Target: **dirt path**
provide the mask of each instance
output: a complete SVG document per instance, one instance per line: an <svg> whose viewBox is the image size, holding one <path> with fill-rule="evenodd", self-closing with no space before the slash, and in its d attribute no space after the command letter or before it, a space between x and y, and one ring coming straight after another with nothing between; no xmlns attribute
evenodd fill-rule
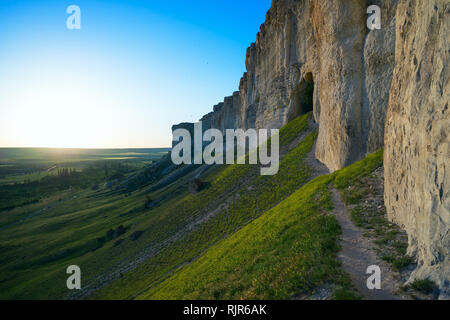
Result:
<svg viewBox="0 0 450 320"><path fill-rule="evenodd" d="M315 140L312 150L308 153L305 159L305 162L307 165L311 170L311 180L323 175L328 174L330 173L329 169L326 166L316 159L315 154L316 153L317 139Z"/></svg>
<svg viewBox="0 0 450 320"><path fill-rule="evenodd" d="M391 300L404 299L405 297L396 294L398 284L396 280L392 277L389 266L376 255L375 250L375 246L369 239L365 238L359 228L355 226L351 220L346 207L341 198L341 196L337 190L331 187L330 190L334 208L333 212L342 228L341 245L342 249L337 256L342 263L344 270L349 274L353 284L365 300ZM375 264L381 268L381 290L369 290L366 283L370 275L366 274L367 268Z"/></svg>

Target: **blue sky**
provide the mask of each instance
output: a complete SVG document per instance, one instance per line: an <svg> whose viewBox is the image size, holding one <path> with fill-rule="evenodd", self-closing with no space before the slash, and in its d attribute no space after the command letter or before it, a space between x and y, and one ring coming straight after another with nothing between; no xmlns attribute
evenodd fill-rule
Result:
<svg viewBox="0 0 450 320"><path fill-rule="evenodd" d="M161 147L171 145L171 124L197 120L225 97L238 89L239 80L245 70L245 50L254 40L271 2L270 0L251 0L113 1L75 0L71 1L1 0L0 5L0 147ZM81 8L81 30L68 30L66 8L73 3Z"/></svg>

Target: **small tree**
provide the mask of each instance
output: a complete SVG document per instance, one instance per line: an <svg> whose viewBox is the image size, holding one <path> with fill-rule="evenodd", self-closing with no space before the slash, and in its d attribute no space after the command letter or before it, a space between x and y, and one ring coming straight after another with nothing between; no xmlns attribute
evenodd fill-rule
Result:
<svg viewBox="0 0 450 320"><path fill-rule="evenodd" d="M144 208L147 209L147 210L152 208L152 206L153 200L148 196L146 196L145 205L144 203Z"/></svg>

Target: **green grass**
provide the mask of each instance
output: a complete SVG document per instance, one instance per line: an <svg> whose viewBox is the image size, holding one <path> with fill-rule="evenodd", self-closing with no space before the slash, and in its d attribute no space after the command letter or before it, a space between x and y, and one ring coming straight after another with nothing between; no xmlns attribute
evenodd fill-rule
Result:
<svg viewBox="0 0 450 320"><path fill-rule="evenodd" d="M123 150L69 149L44 149L0 148L0 212L35 203L62 190L72 188L88 188L97 183L104 182L109 179L114 180L114 175L125 176L144 167L149 161L153 161L162 157L166 149L127 149ZM60 180L57 173L63 169L69 169L77 173Z"/></svg>
<svg viewBox="0 0 450 320"><path fill-rule="evenodd" d="M140 295L138 299L290 299L300 295L310 295L316 287L331 283L334 288L333 299L356 299L360 298L351 287L348 279L341 269L336 257L339 247L337 243L340 229L335 218L328 214L332 207L328 188L329 182L344 188L355 182L358 177L364 177L379 167L381 163L382 152L378 152L355 164L331 175L322 176L305 185L275 207L229 237L214 245L193 262L183 266L173 275L164 281L151 287Z"/></svg>
<svg viewBox="0 0 450 320"><path fill-rule="evenodd" d="M416 280L409 285L410 288L414 290L425 294L429 294L433 293L433 292L437 286L436 285L433 281L426 279L419 279L417 280Z"/></svg>
<svg viewBox="0 0 450 320"><path fill-rule="evenodd" d="M361 296L353 290L352 289L344 288L340 288L336 290L335 291L333 295L333 300L360 300L361 298Z"/></svg>
<svg viewBox="0 0 450 320"><path fill-rule="evenodd" d="M80 265L82 272L82 287L101 285L101 289L96 290L86 297L90 299L179 299L286 299L309 296L322 286L331 287L333 299L358 299L336 256L339 246L340 227L330 212L333 208L328 189L330 182L342 190L352 186L380 166L382 156L380 152L334 174L322 176L310 181L310 169L306 164L305 158L312 148L318 133L312 131L290 150L285 150L299 135L306 132L309 114L294 120L280 130L281 148L287 152L281 160L279 173L275 176L261 176L258 165L215 166L201 179L209 187L196 194L188 193L187 183L194 175L190 173L164 188L149 193L150 183L129 195L110 191L72 190L57 194L38 203L9 211L2 221L16 221L42 208L50 208L37 216L4 230L0 234L0 299L20 298L24 299L67 298L71 293L65 287L67 277L65 270L71 264ZM98 242L108 231L121 225L126 228L126 233L109 241ZM147 198L154 200L162 199L159 206L151 210L144 210L144 203ZM123 266L142 257L146 258L129 271ZM132 241L129 236L138 230L144 232L137 241ZM356 193L346 198L351 202L361 198ZM101 277L114 275L105 285ZM399 243L396 250L405 250ZM118 245L114 245L117 240L124 240Z"/></svg>
<svg viewBox="0 0 450 320"><path fill-rule="evenodd" d="M301 116L296 118L289 123L280 130L280 144L285 146L289 144L291 142L297 137L299 133L306 129L308 125L308 121L306 120L312 115L310 114L306 114L308 115Z"/></svg>
<svg viewBox="0 0 450 320"><path fill-rule="evenodd" d="M289 299L303 293L307 293L326 282L332 282L341 285L347 284L334 254L340 249L337 243L341 228L332 216L325 214L331 205L327 187L332 178L331 176L324 176L309 183L271 210L234 234L208 250L202 257L180 271L166 281L139 297L145 299Z"/></svg>
<svg viewBox="0 0 450 320"><path fill-rule="evenodd" d="M197 195L188 194L171 212L177 213L170 216L172 222L164 224L163 228L174 227L178 231L185 225L215 209L214 215L203 221L196 229L184 234L176 241L166 246L142 265L127 274L122 278L94 294L91 298L110 299L125 299L134 298L136 294L147 289L176 271L179 266L189 261L193 261L212 245L232 234L276 205L306 183L310 175L309 169L302 160L311 149L316 137L316 131L306 136L304 140L280 161L280 170L276 176L260 176L259 166L241 165L221 166L206 180L211 186ZM307 128L308 114L290 123L280 130L280 140L285 141L282 147L287 145L299 134ZM223 199L228 199L228 205L225 209L220 207L223 203ZM284 138L285 132L289 132L290 139ZM291 133L296 131L297 135Z"/></svg>
<svg viewBox="0 0 450 320"><path fill-rule="evenodd" d="M381 259L392 264L393 268L398 271L401 271L407 267L414 262L413 258L405 254L399 255L393 254L389 254L391 255L383 255Z"/></svg>
<svg viewBox="0 0 450 320"><path fill-rule="evenodd" d="M400 271L404 270L406 268L413 263L414 263L414 259L411 257L405 254L406 255L397 256L392 263L393 266L395 270Z"/></svg>
<svg viewBox="0 0 450 320"><path fill-rule="evenodd" d="M113 194L107 191L93 191L81 188L72 180L66 191L54 184L49 190L43 183L33 183L33 195L20 194L20 197L13 197L15 188L20 193L31 184L8 186L3 186L9 193L2 192L0 199L20 201L23 197L27 200L36 195L40 201L8 210L0 213L0 299L18 298L27 299L59 298L68 292L65 286L65 270L68 265L94 260L100 250L93 251L98 245L96 239L104 234L110 228L114 228L122 224L129 226L143 218L144 213L142 209L141 200L144 196L138 193L126 198L120 194ZM5 157L0 161L11 161L15 163L14 168L22 168L26 166L34 166L33 157L37 151L39 156L35 163L48 165L49 161L54 161L50 156L47 160L42 150L26 149L14 149L7 152L1 148L0 154ZM92 172L85 182L90 186L90 179L98 178L101 182L105 177L103 170L104 162L101 158L106 151L89 150L93 155L98 154L94 162L80 163L80 165L97 168L97 161L102 163L100 173ZM131 169L140 167L139 160L134 162L126 162L125 166ZM117 160L112 168L117 167L123 160ZM121 216L133 210L137 210L132 215ZM75 159L72 164L77 166ZM147 157L141 159L146 162ZM119 259L125 255L118 255ZM104 266L109 266L107 261ZM114 170L108 170L112 174Z"/></svg>
<svg viewBox="0 0 450 320"><path fill-rule="evenodd" d="M48 210L30 219L2 231L0 238L2 253L0 264L0 298L65 298L69 293L65 286L67 265L75 264L81 266L83 286L95 283L100 275L108 274L124 261L133 261L149 250L156 250L156 254L131 272L126 272L115 282L96 293L93 297L130 298L157 282L169 276L183 263L194 260L212 245L237 231L291 194L307 181L310 171L301 160L312 147L316 133L312 133L306 140L282 160L280 174L276 177L260 177L259 166L216 166L205 179L209 184L208 188L195 196L187 191L187 182L191 176L183 177L173 184L149 194L145 185L130 196L105 191L73 190L67 195L61 194L62 201L58 201L58 193L52 198L44 199L33 207L27 206L7 212L6 220L16 221L48 205ZM123 224L129 230L119 239L125 239L120 245L114 246L114 241L107 241L99 248L96 239L105 235L108 230ZM283 138L286 144L307 128L308 115L297 119L280 131L280 136L285 137L285 132L289 132L290 138ZM147 196L155 200L164 199L158 208L144 211L144 203ZM137 230L145 231L138 241L130 241L129 236ZM214 216L204 220L205 213L218 208ZM219 208L224 199L231 199L228 208ZM200 221L193 230L185 228L194 221ZM127 284L121 287L122 279Z"/></svg>
<svg viewBox="0 0 450 320"><path fill-rule="evenodd" d="M351 187L359 183L361 179L368 176L375 170L383 165L383 150L380 150L368 156L364 159L353 164L339 171L335 178L334 185L337 189L342 190L348 187ZM359 191L353 191L351 195L345 194L344 200L347 199L350 201L344 201L348 204L350 203L355 199L360 199Z"/></svg>
<svg viewBox="0 0 450 320"><path fill-rule="evenodd" d="M350 218L356 226L363 228L367 230L366 235L375 239L374 242L377 246L383 260L388 262L392 265L394 270L401 272L414 263L414 259L407 255L407 238L405 233L400 231L399 227L391 223L387 219L384 205L379 208L373 208L370 204L371 198L374 194L373 188L369 187L369 179L373 178L372 173L377 169L382 166L383 154L383 149L364 159L338 172L333 186L340 190L343 200L350 211Z"/></svg>

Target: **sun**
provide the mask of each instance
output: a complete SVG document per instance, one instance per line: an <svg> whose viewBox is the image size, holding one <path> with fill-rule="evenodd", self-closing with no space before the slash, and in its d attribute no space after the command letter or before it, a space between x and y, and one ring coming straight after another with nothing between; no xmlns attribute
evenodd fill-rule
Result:
<svg viewBox="0 0 450 320"><path fill-rule="evenodd" d="M63 81L59 83L43 81L26 86L20 94L9 95L15 98L6 102L14 106L10 112L7 123L15 124L9 128L10 135L18 137L17 145L35 147L68 148L94 148L111 144L111 132L117 129L117 123L120 123L120 118L113 103L108 95L101 95L95 90L96 86L88 83L80 83L68 81Z"/></svg>

